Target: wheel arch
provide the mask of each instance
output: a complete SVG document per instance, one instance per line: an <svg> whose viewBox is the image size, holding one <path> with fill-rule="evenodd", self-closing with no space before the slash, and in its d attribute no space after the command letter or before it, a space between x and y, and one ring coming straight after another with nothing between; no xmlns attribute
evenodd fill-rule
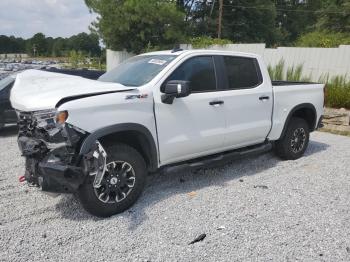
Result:
<svg viewBox="0 0 350 262"><path fill-rule="evenodd" d="M89 152L96 140L98 140L104 145L110 143L114 143L121 142L129 145L136 149L142 156L146 162L149 171L155 171L158 167L158 156L156 144L152 135L150 131L144 126L140 124L134 123L124 123L105 127L97 130L87 136L83 142L79 154L83 155Z"/></svg>
<svg viewBox="0 0 350 262"><path fill-rule="evenodd" d="M310 103L304 103L296 106L290 111L286 119L283 129L279 138L279 139L283 138L286 132L288 126L290 122L293 117L298 117L304 119L307 123L309 127L310 132L314 131L315 129L317 118L317 113L316 109L314 105Z"/></svg>

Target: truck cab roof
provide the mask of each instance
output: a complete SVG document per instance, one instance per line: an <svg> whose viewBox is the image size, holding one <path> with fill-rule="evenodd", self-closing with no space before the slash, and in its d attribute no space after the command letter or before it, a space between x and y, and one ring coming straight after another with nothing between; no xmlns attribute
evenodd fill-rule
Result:
<svg viewBox="0 0 350 262"><path fill-rule="evenodd" d="M233 51L212 50L210 49L202 49L186 50L178 49L178 51L168 50L151 52L147 53L141 54L141 56L146 55L174 55L178 56L192 54L206 55L204 54L213 55L232 55L249 57L253 57L257 58L261 56L256 54L248 53Z"/></svg>

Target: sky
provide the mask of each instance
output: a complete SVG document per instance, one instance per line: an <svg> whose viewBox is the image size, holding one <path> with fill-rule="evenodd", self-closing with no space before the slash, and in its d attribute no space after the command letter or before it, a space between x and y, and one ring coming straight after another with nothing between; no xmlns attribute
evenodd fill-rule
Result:
<svg viewBox="0 0 350 262"><path fill-rule="evenodd" d="M17 37L22 37L26 39L32 37L35 33L40 32L44 33L46 36L57 37L66 37L83 32L89 32L89 26L96 16L95 14L91 14L85 4L84 0L0 0L0 35L13 35Z"/></svg>

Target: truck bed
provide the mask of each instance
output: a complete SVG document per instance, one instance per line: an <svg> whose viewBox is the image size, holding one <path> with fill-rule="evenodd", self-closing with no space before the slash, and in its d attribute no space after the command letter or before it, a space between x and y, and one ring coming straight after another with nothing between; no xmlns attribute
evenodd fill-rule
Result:
<svg viewBox="0 0 350 262"><path fill-rule="evenodd" d="M272 128L270 133L268 137L271 140L277 140L280 136L289 113L291 112L296 105L308 105L314 107L316 115L316 124L323 113L323 94L324 84L312 83L308 82L304 83L303 82L281 81L272 81L273 88L274 100L272 122Z"/></svg>

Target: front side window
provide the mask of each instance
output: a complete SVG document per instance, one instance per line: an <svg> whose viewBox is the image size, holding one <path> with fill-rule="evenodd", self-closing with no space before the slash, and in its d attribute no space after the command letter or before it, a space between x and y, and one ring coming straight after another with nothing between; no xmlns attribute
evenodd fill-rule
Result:
<svg viewBox="0 0 350 262"><path fill-rule="evenodd" d="M119 83L126 86L138 87L147 83L150 81L159 73L172 61L176 58L176 55L144 55L133 57L120 64L112 70L104 74L97 80L107 82Z"/></svg>
<svg viewBox="0 0 350 262"><path fill-rule="evenodd" d="M257 62L255 58L240 57L228 56L223 57L228 83L228 89L244 89L256 87L258 85L262 82L261 79Z"/></svg>
<svg viewBox="0 0 350 262"><path fill-rule="evenodd" d="M216 91L216 82L215 69L213 60L213 56L200 56L198 57L191 58L187 60L176 69L169 77L166 82L172 80L190 81L191 92L199 92Z"/></svg>

